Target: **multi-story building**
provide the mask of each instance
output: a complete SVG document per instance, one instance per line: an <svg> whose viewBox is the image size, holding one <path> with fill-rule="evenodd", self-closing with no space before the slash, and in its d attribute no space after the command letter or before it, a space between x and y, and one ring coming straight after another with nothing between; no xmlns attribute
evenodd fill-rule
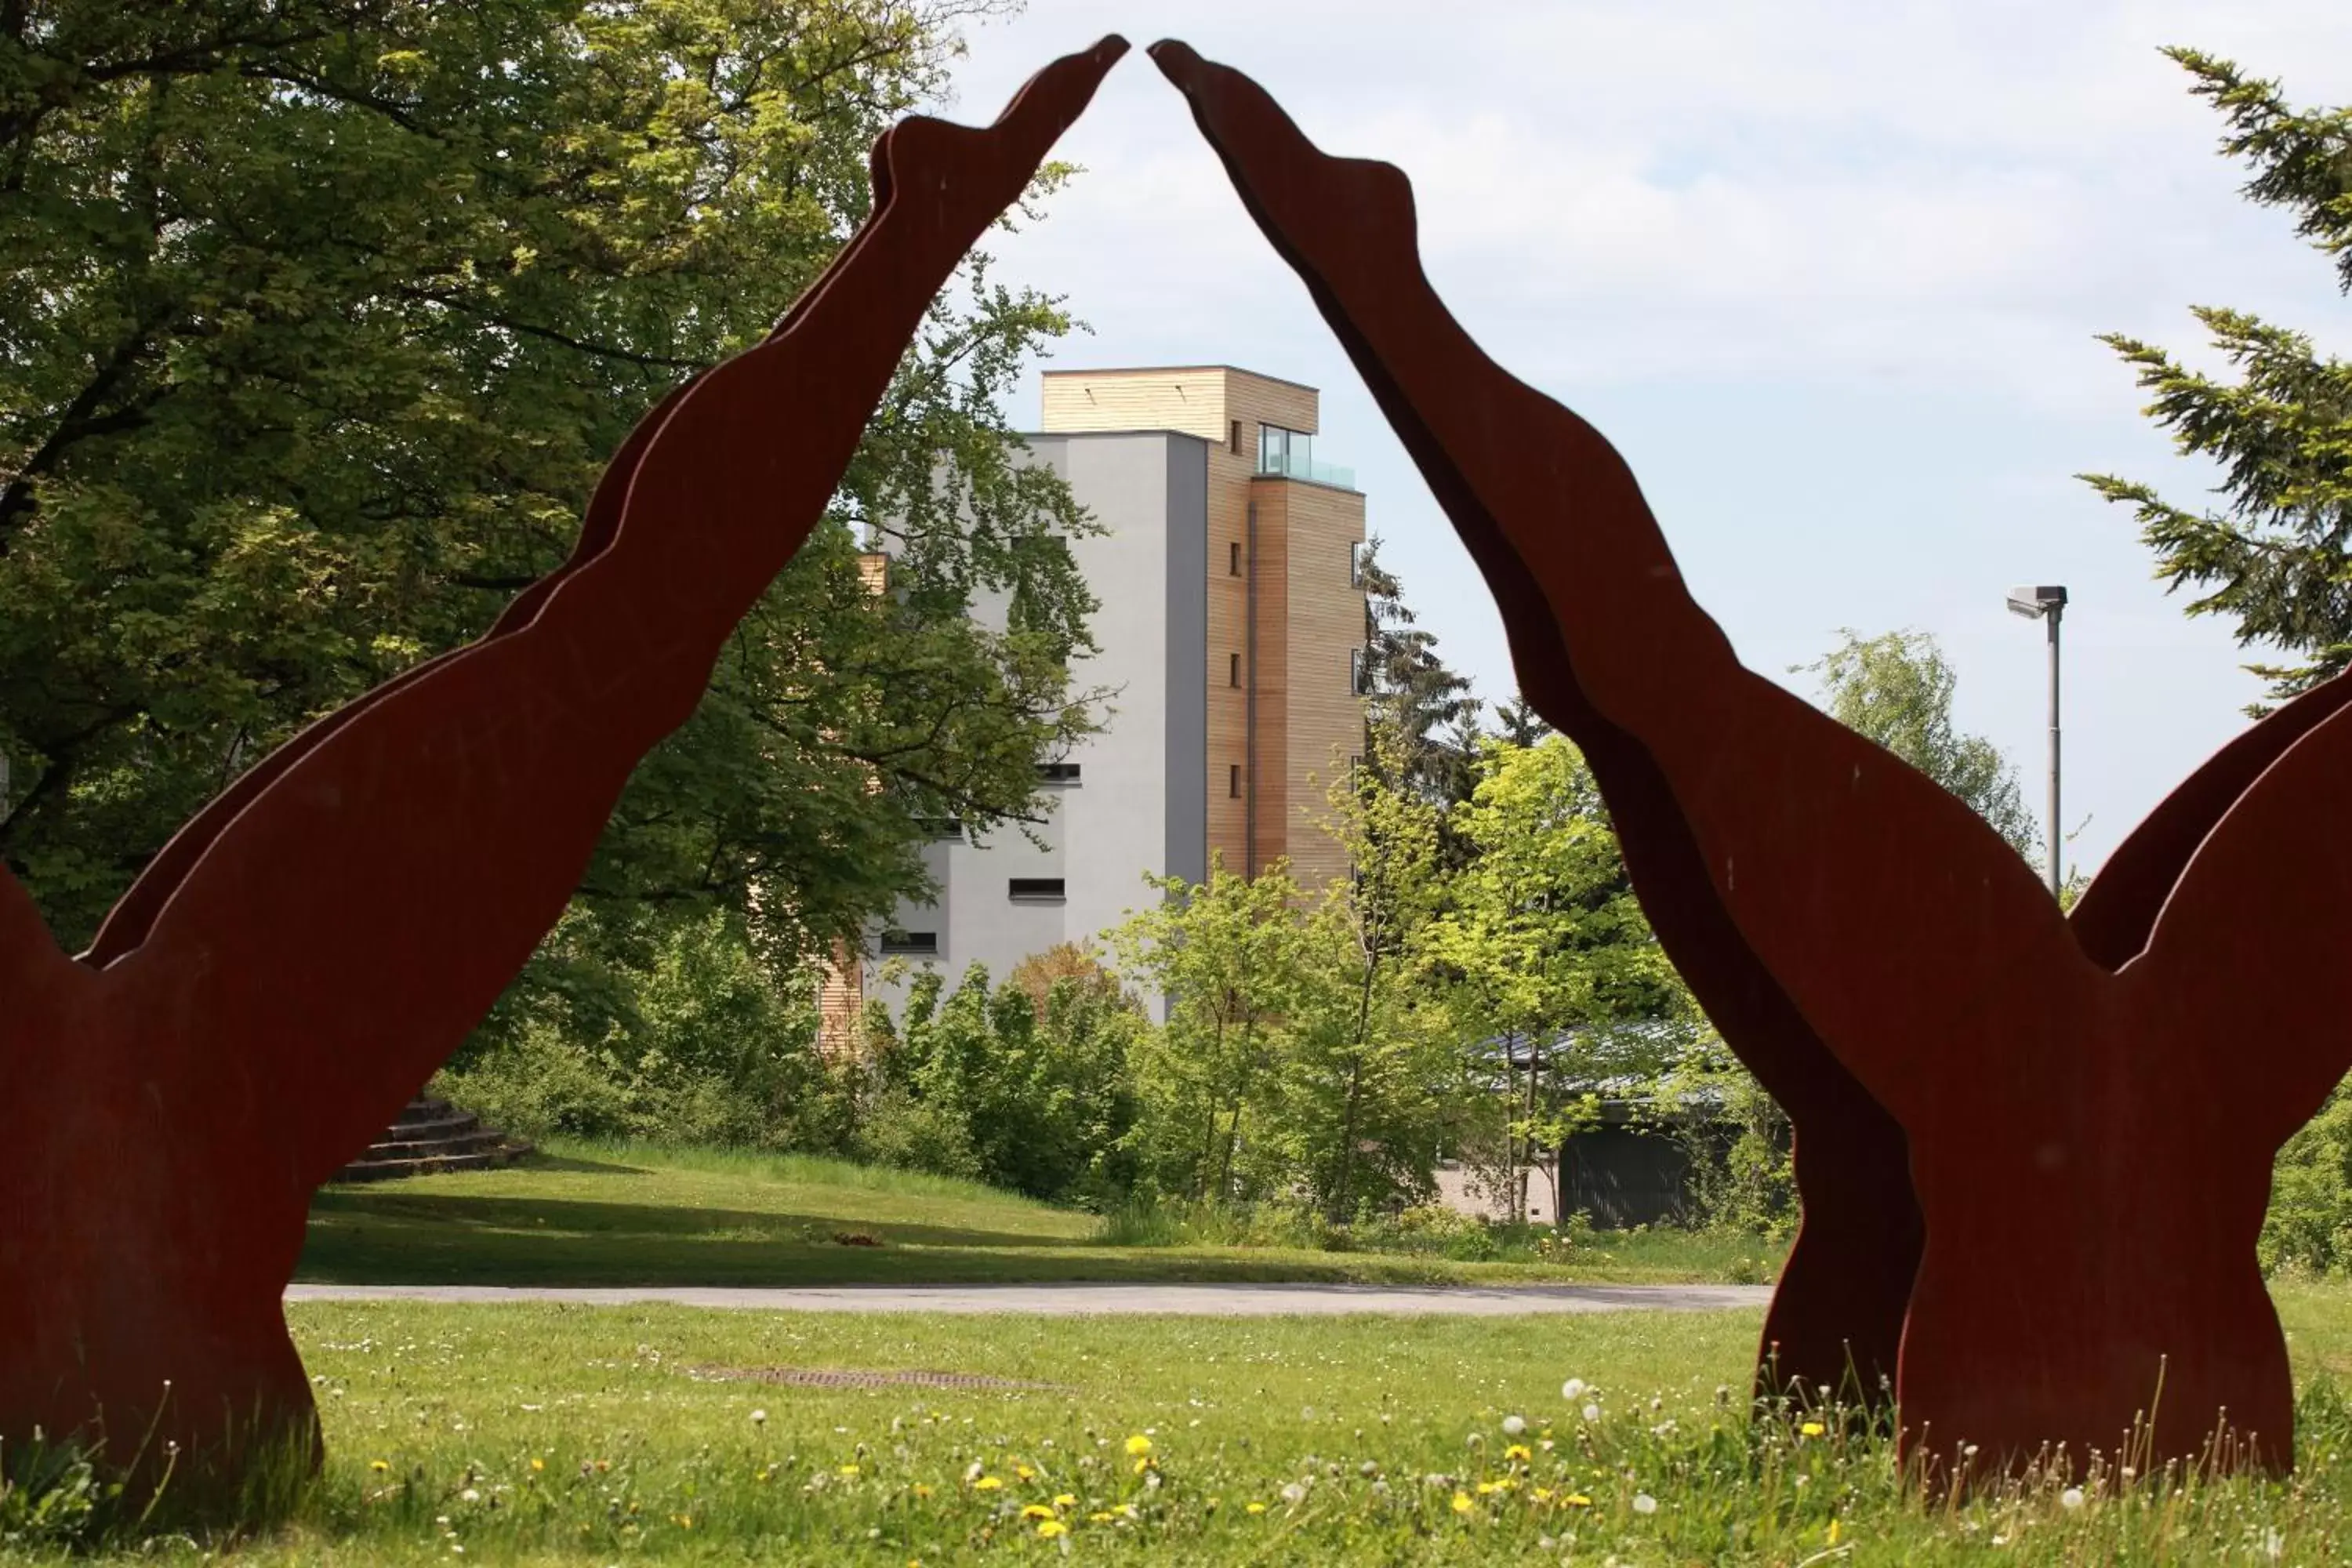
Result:
<svg viewBox="0 0 2352 1568"><path fill-rule="evenodd" d="M1360 570L1366 516L1351 471L1316 461L1317 390L1226 366L1046 372L1041 430L1026 437L1031 458L1059 473L1105 531L1072 541L1073 559L1101 605L1090 626L1100 651L1073 669L1075 687L1114 689L1105 730L1042 770L1051 813L1029 836L1001 826L979 845L959 831L929 847L935 901L901 907L890 929L877 933L856 975L835 974L824 995L836 1019L876 991L877 964L894 957L944 970L950 983L976 961L1000 980L1024 958L1066 942L1082 944L1152 898L1145 872L1202 880L1213 861L1245 875L1284 858L1310 889L1346 870L1346 855L1319 825L1328 782L1362 750L1365 606Z"/></svg>

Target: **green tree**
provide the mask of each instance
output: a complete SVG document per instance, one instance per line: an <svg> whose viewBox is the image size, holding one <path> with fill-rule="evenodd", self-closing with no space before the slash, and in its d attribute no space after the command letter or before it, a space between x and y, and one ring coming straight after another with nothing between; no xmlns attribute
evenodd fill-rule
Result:
<svg viewBox="0 0 2352 1568"><path fill-rule="evenodd" d="M1344 1224L1384 1202L1424 1196L1453 1111L1454 1079L1444 1031L1433 1027L1416 984L1424 940L1444 889L1440 850L1441 805L1392 781L1406 777L1412 738L1391 725L1374 725L1364 766L1339 771L1328 789L1324 826L1347 850L1352 873L1329 884L1299 925L1298 982L1284 1022L1279 1132L1309 1194L1331 1224Z"/></svg>
<svg viewBox="0 0 2352 1568"><path fill-rule="evenodd" d="M1528 1171L1580 1125L1588 1110L1573 1079L1651 1069L1649 1062L1600 1058L1595 1047L1630 1038L1609 1026L1685 1013L1690 1005L1635 900L1598 786L1580 752L1564 736L1549 735L1529 747L1490 740L1480 752L1477 787L1455 825L1475 853L1453 881L1448 905L1431 929L1429 949L1449 980L1451 1010L1480 1055L1471 1067L1485 1079L1501 1078L1489 1138L1465 1150L1520 1217L1525 1213ZM1499 1040L1500 1053L1486 1055L1488 1040Z"/></svg>
<svg viewBox="0 0 2352 1568"><path fill-rule="evenodd" d="M1833 718L1906 761L1977 811L2006 840L2029 860L2038 854L2042 837L2022 795L2014 767L1990 741L1957 731L1951 710L1958 677L1931 634L1898 631L1865 638L1846 628L1840 645L1819 661L1797 668L1820 678L1823 707Z"/></svg>
<svg viewBox="0 0 2352 1568"><path fill-rule="evenodd" d="M1390 764L1402 769L1402 776L1433 801L1454 802L1466 798L1471 786L1479 707L1468 679L1451 669L1437 654L1435 635L1418 626L1416 614L1405 604L1400 579L1379 560L1380 539L1369 540L1360 563L1366 598L1368 763L1382 752L1369 737L1383 728L1405 738L1402 746L1386 748Z"/></svg>
<svg viewBox="0 0 2352 1568"><path fill-rule="evenodd" d="M2196 591L2188 611L2233 619L2240 645L2265 644L2295 658L2293 663L2249 667L2271 682L2271 700L2280 701L2352 666L2352 363L2315 353L2311 337L2233 310L2198 306L2192 311L2234 374L2228 379L2185 370L2168 352L2122 333L2105 335L2154 399L2146 411L2186 455L2205 458L2220 469L2221 510L2189 510L2164 500L2151 485L2107 475L2081 476L2107 500L2131 507L2165 583ZM2185 47L2165 52L2191 74L2191 90L2223 112L2229 125L2221 151L2252 166L2247 197L2295 214L2297 233L2334 261L2340 291L2352 292L2352 108L2301 112L2288 104L2276 82L2248 79L2234 63Z"/></svg>
<svg viewBox="0 0 2352 1568"><path fill-rule="evenodd" d="M967 22L1001 12L1000 0L191 0L173 6L25 0L0 7L0 751L12 763L0 850L66 942L78 942L173 829L237 772L320 712L483 629L513 592L562 558L600 467L636 418L682 378L757 339L866 212L866 148L888 121L940 91ZM922 819L1016 817L1032 810L1034 758L1089 727L1066 676L1093 605L1059 541L1087 525L1052 474L1017 460L1002 398L1028 355L1068 324L1053 300L999 286L980 256L932 313L844 484L835 513L741 628L698 715L639 770L583 888L583 903L499 1020L509 1033L530 1016L599 1039L597 973L650 958L677 917L728 907L778 974L921 886ZM856 550L894 534L893 594L865 591ZM978 594L1003 592L1024 606L1013 630L988 633L964 613Z"/></svg>
<svg viewBox="0 0 2352 1568"><path fill-rule="evenodd" d="M1109 933L1121 973L1167 998L1168 1021L1139 1042L1136 1079L1140 1091L1145 1174L1157 1191L1218 1202L1265 1195L1282 1185L1290 1173L1277 1140L1258 1140L1276 1098L1280 1030L1294 1004L1299 975L1300 893L1285 862L1279 861L1247 879L1214 865L1206 882L1192 885L1180 878L1150 879L1163 898Z"/></svg>

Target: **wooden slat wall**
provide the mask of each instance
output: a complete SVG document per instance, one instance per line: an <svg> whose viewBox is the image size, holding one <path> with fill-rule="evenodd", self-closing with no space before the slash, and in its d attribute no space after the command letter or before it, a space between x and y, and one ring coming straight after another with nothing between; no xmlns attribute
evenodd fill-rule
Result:
<svg viewBox="0 0 2352 1568"><path fill-rule="evenodd" d="M1255 448L1245 456L1216 444L1208 452L1205 668L1202 675L1206 683L1206 823L1209 859L1237 874L1245 870L1245 801L1230 795L1229 767L1245 763L1246 689L1230 685L1230 655L1242 654L1247 672L1247 516ZM1242 572L1232 572L1232 545L1243 546Z"/></svg>
<svg viewBox="0 0 2352 1568"><path fill-rule="evenodd" d="M1363 749L1364 702L1349 689L1349 650L1363 644L1364 593L1349 582L1350 544L1365 538L1364 499L1360 493L1299 481L1260 480L1257 485L1262 513L1271 492L1285 492L1286 517L1284 617L1289 650L1285 738L1283 845L1302 888L1315 889L1348 871L1346 854L1322 826L1328 815L1327 793L1337 771Z"/></svg>
<svg viewBox="0 0 2352 1568"><path fill-rule="evenodd" d="M1287 578L1291 484L1259 480L1250 487L1257 515L1257 628L1255 768L1247 784L1254 795L1253 865L1261 871L1286 853L1288 708L1290 690L1291 638L1287 617L1289 589Z"/></svg>

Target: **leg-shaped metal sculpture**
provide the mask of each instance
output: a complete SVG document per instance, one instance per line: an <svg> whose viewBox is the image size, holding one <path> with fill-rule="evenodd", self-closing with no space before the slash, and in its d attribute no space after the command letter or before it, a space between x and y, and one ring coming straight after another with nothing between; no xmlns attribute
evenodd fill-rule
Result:
<svg viewBox="0 0 2352 1568"><path fill-rule="evenodd" d="M1578 690L1648 754L1677 803L1708 880L1744 943L1829 1049L1905 1128L1928 1234L1901 1351L1900 1399L1913 1442L2017 1459L2050 1443L2115 1450L2143 1415L2149 1453L2192 1456L2224 1421L2273 1465L2289 1456L2291 1394L2283 1343L2252 1257L2272 1152L2345 1068L2345 1034L2318 1017L2314 983L2326 961L2308 931L2344 943L2352 842L2311 799L2352 750L2352 721L2326 720L2284 747L2187 861L2141 959L2114 969L2086 954L2028 868L1968 809L1906 765L1745 668L1688 593L1629 471L1591 427L1493 365L1439 303L1418 266L1409 186L1392 167L1323 157L1247 79L1165 45L1154 53L1186 94L1255 215L1304 278L1416 454L1440 464L1449 509L1467 503L1498 532L1544 596ZM2252 880L2259 844L2285 855L2283 823L2301 823L2322 845L2285 869L2288 896L2265 906ZM2263 989L2263 1058L2252 1068L2214 998L2277 976Z"/></svg>
<svg viewBox="0 0 2352 1568"><path fill-rule="evenodd" d="M972 241L1013 202L1125 45L1109 41L1047 68L989 130L911 119L877 144L875 215L773 339L716 369L659 411L624 451L623 493L600 501L574 563L496 633L298 741L291 765L273 766L157 886L166 895L121 921L102 970L64 957L12 881L0 882L0 1061L34 1107L0 1144L0 1441L87 1434L152 1468L170 1441L181 1468L230 1476L257 1443L315 1444L315 1410L278 1303L298 1253L310 1191L360 1149L476 1025L562 909L635 762L692 711L726 636L818 521L928 304Z"/></svg>

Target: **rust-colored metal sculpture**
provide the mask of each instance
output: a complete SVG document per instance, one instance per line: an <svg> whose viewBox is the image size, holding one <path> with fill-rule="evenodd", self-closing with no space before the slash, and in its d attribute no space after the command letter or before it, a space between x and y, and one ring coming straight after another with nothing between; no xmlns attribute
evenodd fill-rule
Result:
<svg viewBox="0 0 2352 1568"><path fill-rule="evenodd" d="M1167 42L1152 53L1181 91L1259 224L1302 277L1496 589L1530 702L1587 747L1622 826L1637 889L1680 964L1725 1031L1798 1119L1810 1247L1849 1183L1886 1180L1893 1153L1877 1130L1849 1157L1835 1153L1860 1092L1905 1131L1927 1233L1902 1336L1897 1389L1908 1450L2016 1463L2049 1448L2198 1457L2226 1429L2231 1457L2283 1468L2292 1457L2292 1391L2283 1340L2253 1255L2276 1147L2316 1110L2352 1057L2331 997L2315 984L2339 960L2352 908L2352 837L2337 827L2352 748L2352 681L2340 679L2284 708L2212 759L2120 849L2069 922L2025 864L1968 808L1916 772L1739 664L1720 630L1691 599L1629 469L1597 431L1495 365L1451 317L1420 269L1409 183L1391 165L1326 157L1249 79ZM1803 1257L1810 1299L1776 1307L1776 1319L1839 1312L1844 1279L1867 1279L1882 1311L1889 1270L1841 1247ZM1832 1219L1849 1238L1888 1223L1888 1205L1866 1226Z"/></svg>
<svg viewBox="0 0 2352 1568"><path fill-rule="evenodd" d="M675 393L641 423L604 476L571 562L520 598L489 636L382 688L311 728L249 773L185 828L122 900L79 962L58 950L23 889L0 870L0 1058L28 1107L0 1142L0 1439L95 1437L114 1461L232 1479L260 1446L291 1443L317 1452L316 1410L278 1304L300 1247L310 1193L369 1142L482 1017L564 906L635 763L694 710L725 637L819 520L926 309L969 247L1015 199L1126 45L1112 38L1043 70L985 131L913 118L886 132L873 153L874 214L768 341Z"/></svg>

